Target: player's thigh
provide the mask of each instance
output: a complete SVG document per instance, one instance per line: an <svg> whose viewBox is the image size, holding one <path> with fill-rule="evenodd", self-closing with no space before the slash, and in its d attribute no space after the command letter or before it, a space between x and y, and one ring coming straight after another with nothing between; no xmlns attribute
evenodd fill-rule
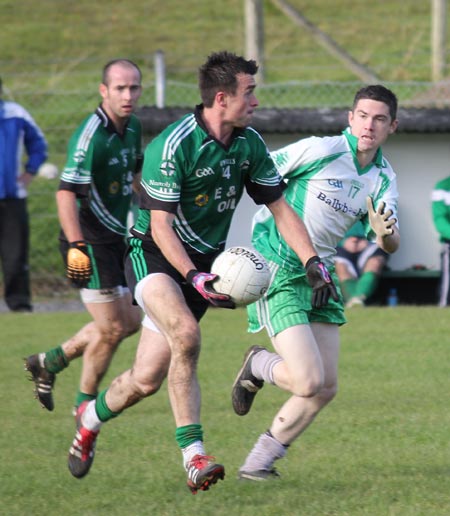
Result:
<svg viewBox="0 0 450 516"><path fill-rule="evenodd" d="M120 286L112 289L103 290L89 289L81 289L81 296L86 308L92 317L98 330L103 334L123 338L139 330L142 314L140 308L132 304L131 295L128 290Z"/></svg>
<svg viewBox="0 0 450 516"><path fill-rule="evenodd" d="M144 305L145 312L169 341L169 344L173 344L173 339L179 339L183 333L187 336L191 335L194 339L199 339L199 329L198 324L192 312L187 304L181 288L168 274L159 273L150 275L146 278L142 290L142 298Z"/></svg>
<svg viewBox="0 0 450 516"><path fill-rule="evenodd" d="M289 372L291 377L304 378L313 378L320 382L323 378L323 368L321 355L313 333L311 327L306 324L299 324L288 328L278 333L272 340L273 345L278 354L283 358L285 366Z"/></svg>

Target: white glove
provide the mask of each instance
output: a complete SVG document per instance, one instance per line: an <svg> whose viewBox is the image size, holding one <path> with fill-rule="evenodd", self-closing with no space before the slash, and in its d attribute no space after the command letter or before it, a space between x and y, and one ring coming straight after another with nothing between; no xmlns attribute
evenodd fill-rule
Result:
<svg viewBox="0 0 450 516"><path fill-rule="evenodd" d="M375 211L372 198L369 195L366 200L367 204L368 214L370 225L374 232L376 233L377 237L383 238L389 235L393 235L393 227L398 220L394 218L390 218L394 212L390 209L386 212L384 212L385 207L385 203L381 202L378 207L377 211Z"/></svg>

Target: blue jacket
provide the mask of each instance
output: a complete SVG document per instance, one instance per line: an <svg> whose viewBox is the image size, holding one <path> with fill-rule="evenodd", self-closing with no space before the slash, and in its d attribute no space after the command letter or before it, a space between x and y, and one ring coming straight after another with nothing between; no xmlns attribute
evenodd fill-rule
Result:
<svg viewBox="0 0 450 516"><path fill-rule="evenodd" d="M24 147L28 157L24 170L32 174L36 174L40 166L47 158L47 142L41 130L28 112L16 102L0 100L0 199L11 198L26 198L26 190L18 184L17 180L22 172L22 155Z"/></svg>

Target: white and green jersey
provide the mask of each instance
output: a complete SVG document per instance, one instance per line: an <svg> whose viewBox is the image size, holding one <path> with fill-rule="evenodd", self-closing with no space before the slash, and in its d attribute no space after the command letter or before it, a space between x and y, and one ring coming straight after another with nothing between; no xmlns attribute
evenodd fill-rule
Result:
<svg viewBox="0 0 450 516"><path fill-rule="evenodd" d="M353 224L359 220L363 223L368 238L372 240L375 236L369 226L366 203L366 196L373 196L375 207L383 200L387 209L393 209L393 217L397 218L398 193L395 174L379 148L373 162L361 170L356 158L357 140L348 129L342 135L331 137L312 137L301 140L272 153L275 162L283 178L287 183L287 188L284 193L287 201L304 221L318 254L327 266L332 266L336 246ZM285 268L295 270L301 265L297 256L287 245L277 230L273 217L266 208L262 208L255 216L253 222L253 244L264 256Z"/></svg>
<svg viewBox="0 0 450 516"><path fill-rule="evenodd" d="M131 201L133 176L139 171L142 161L142 132L140 120L132 114L122 136L117 132L114 125L100 106L95 112L84 120L73 134L69 142L67 162L61 176L60 189L75 192L79 201L79 212L80 222L84 237L89 243L105 243L123 239L127 231L126 223Z"/></svg>
<svg viewBox="0 0 450 516"><path fill-rule="evenodd" d="M436 230L439 234L441 242L450 242L450 177L448 177L438 181L433 189L431 198L432 202L432 215Z"/></svg>
<svg viewBox="0 0 450 516"><path fill-rule="evenodd" d="M283 182L259 133L250 128L235 130L231 143L226 147L209 135L201 120L200 105L195 113L189 114L167 128L149 144L145 152L141 186L139 217L131 231L133 235L147 242L152 242L150 231L150 210L162 210L175 214L174 229L189 253L205 253L215 252L224 246L234 212L245 188L257 204L273 202L282 195Z"/></svg>

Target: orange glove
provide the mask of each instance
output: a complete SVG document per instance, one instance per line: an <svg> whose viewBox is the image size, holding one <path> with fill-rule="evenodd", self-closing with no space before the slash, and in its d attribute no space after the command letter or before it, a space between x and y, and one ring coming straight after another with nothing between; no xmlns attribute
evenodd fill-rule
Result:
<svg viewBox="0 0 450 516"><path fill-rule="evenodd" d="M83 288L87 286L93 271L90 258L88 252L88 247L84 241L74 241L69 244L70 247L67 256L67 267L66 274L72 285L78 288Z"/></svg>

